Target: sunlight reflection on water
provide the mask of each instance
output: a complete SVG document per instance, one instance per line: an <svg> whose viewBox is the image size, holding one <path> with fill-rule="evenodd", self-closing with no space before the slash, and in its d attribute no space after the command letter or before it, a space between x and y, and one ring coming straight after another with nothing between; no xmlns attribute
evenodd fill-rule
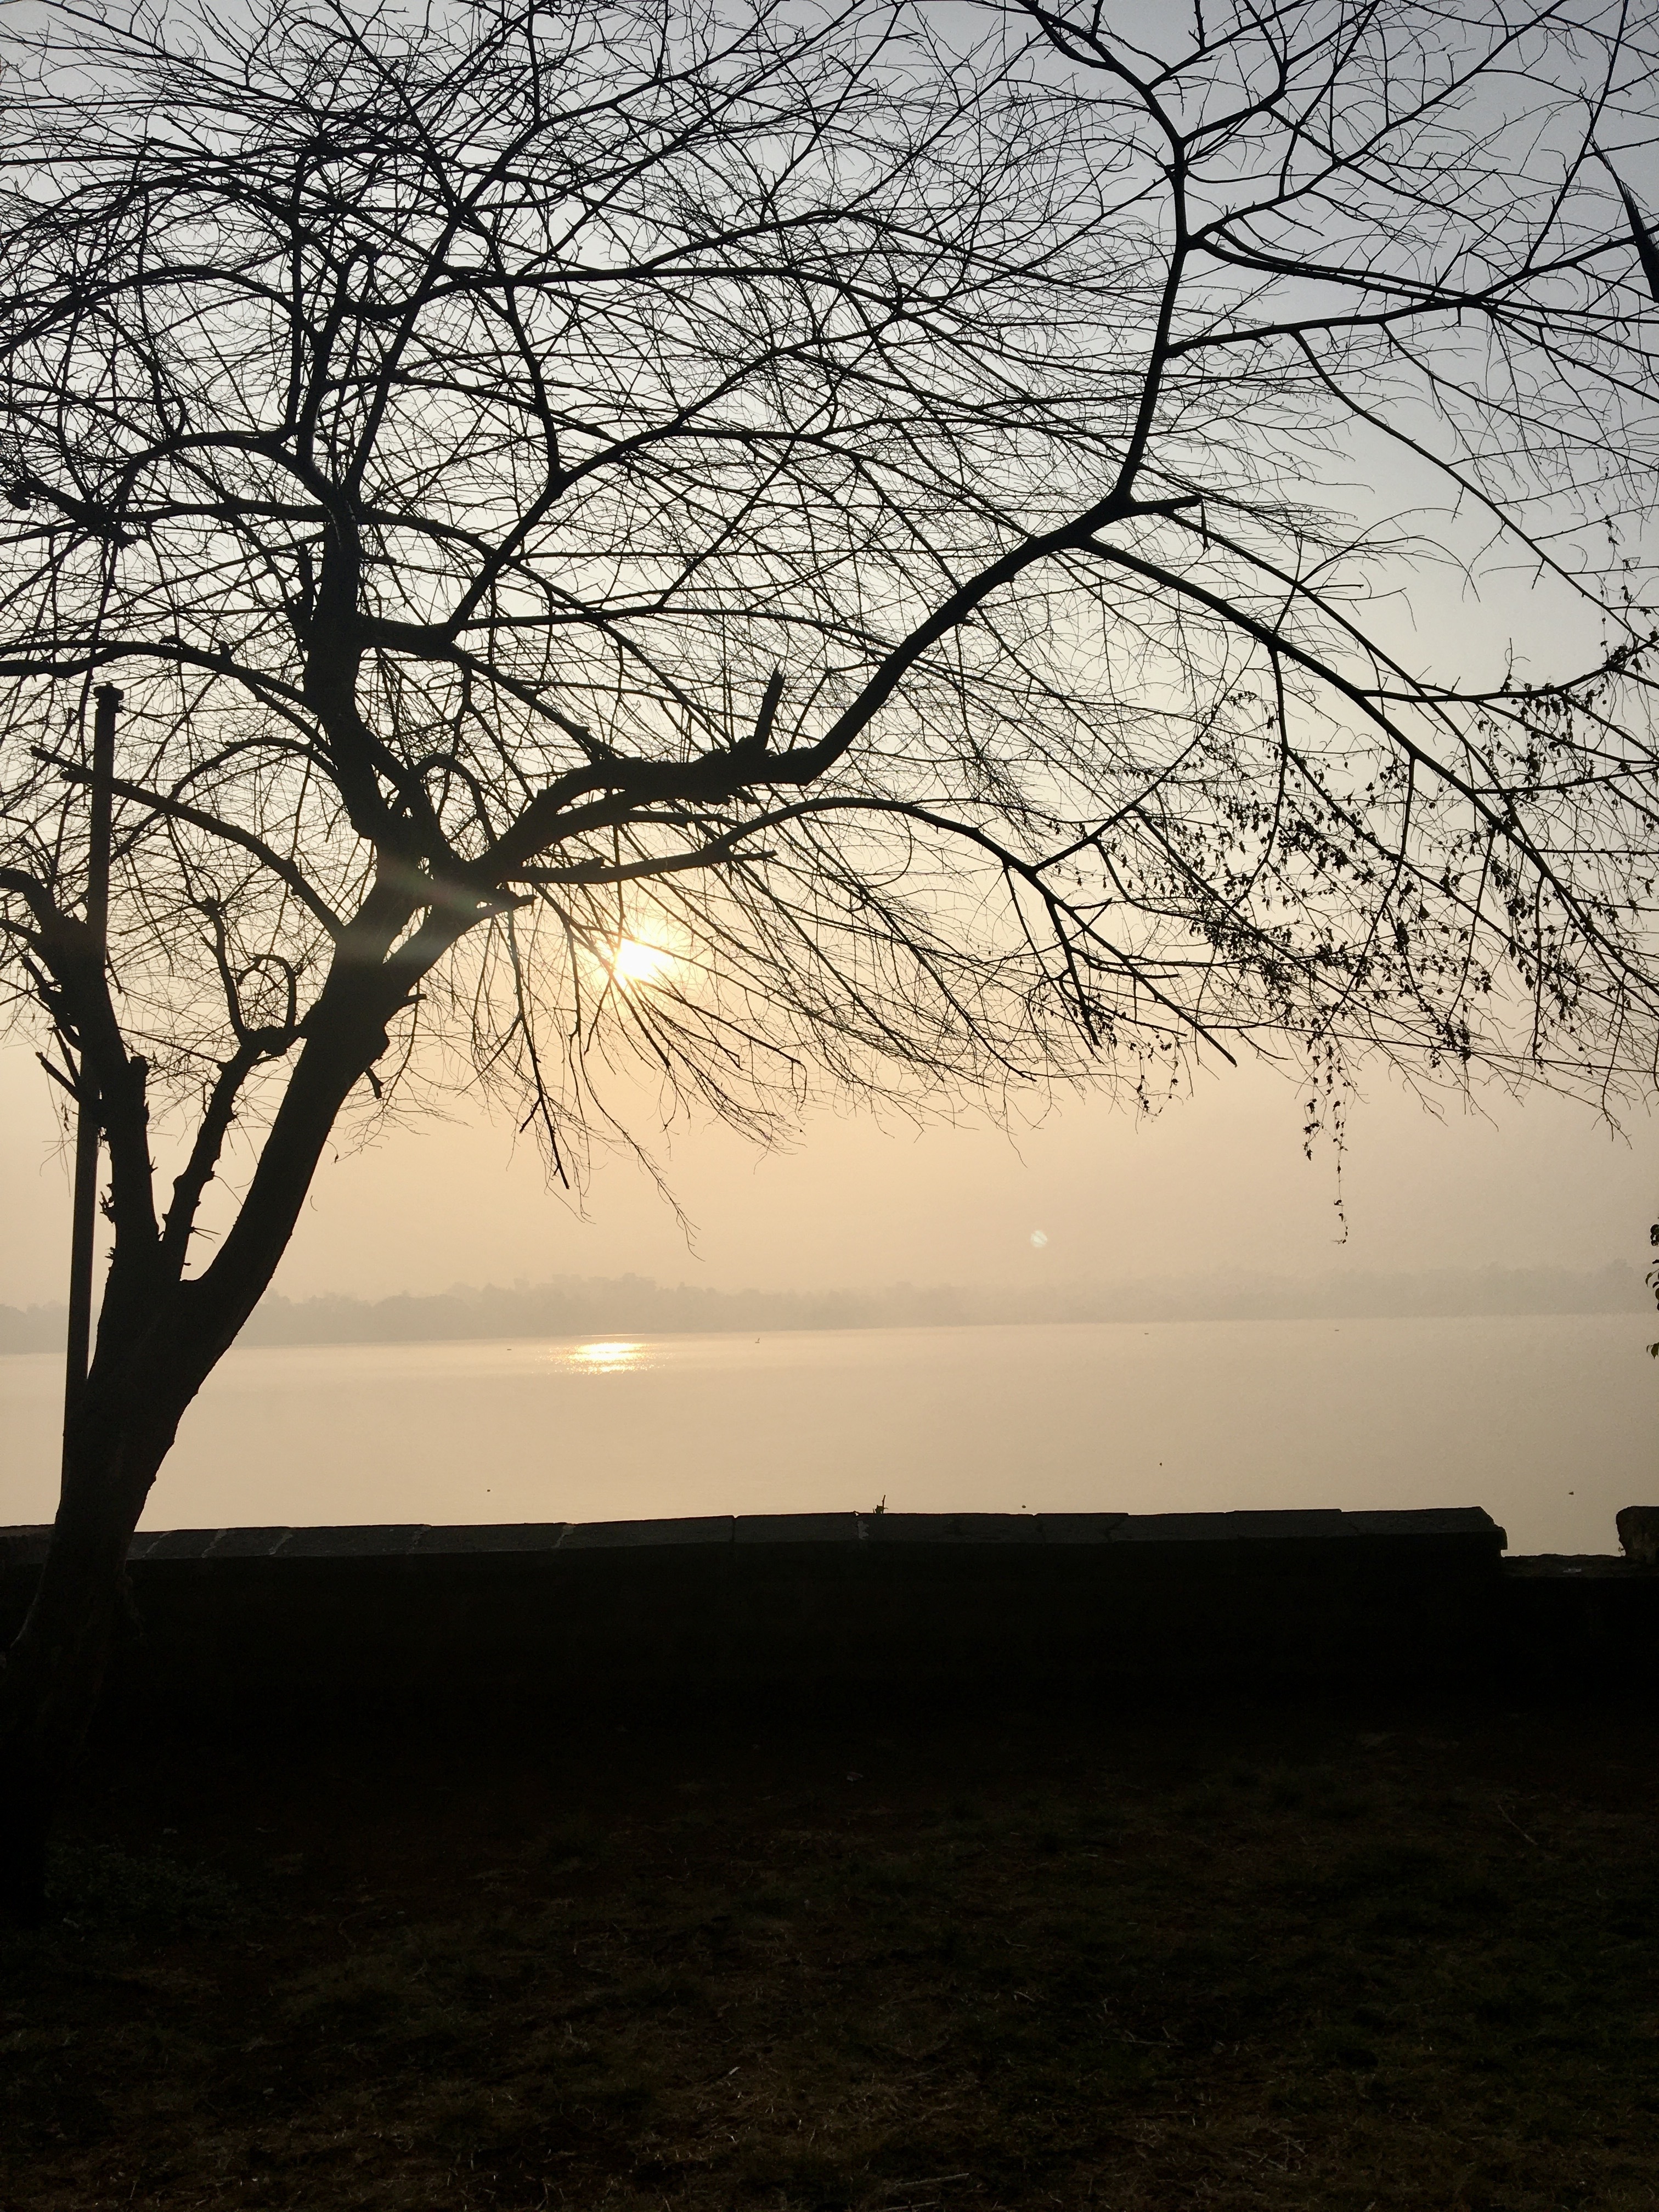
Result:
<svg viewBox="0 0 1659 2212"><path fill-rule="evenodd" d="M623 1372L635 1370L646 1364L645 1345L636 1341L606 1341L587 1343L571 1349L558 1347L548 1353L550 1364L592 1372Z"/></svg>

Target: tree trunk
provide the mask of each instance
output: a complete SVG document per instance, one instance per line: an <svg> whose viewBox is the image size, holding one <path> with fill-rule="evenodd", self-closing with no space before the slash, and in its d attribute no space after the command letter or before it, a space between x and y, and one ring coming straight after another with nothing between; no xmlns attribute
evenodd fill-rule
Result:
<svg viewBox="0 0 1659 2212"><path fill-rule="evenodd" d="M236 1315L227 1335L204 1328L208 1313L189 1310L189 1285L159 1294L137 1327L131 1314L104 1317L94 1367L66 1439L64 1490L39 1585L21 1628L0 1666L0 1911L38 1921L46 1904L46 1850L53 1814L82 1748L100 1693L115 1633L126 1609L125 1566L133 1532L184 1412L246 1315Z"/></svg>
<svg viewBox="0 0 1659 2212"><path fill-rule="evenodd" d="M137 1300L125 1285L117 1297L114 1269L96 1356L66 1434L62 1498L37 1591L0 1672L0 1910L37 1919L45 1907L46 1846L52 1815L86 1739L125 1603L125 1567L131 1540L158 1468L170 1449L180 1419L212 1361L185 1357L178 1292Z"/></svg>
<svg viewBox="0 0 1659 2212"><path fill-rule="evenodd" d="M14 1917L37 1921L46 1908L46 1848L52 1818L82 1744L100 1695L114 1630L122 1609L125 1562L143 1496L130 1517L124 1510L58 1516L34 1600L0 1673L0 1908Z"/></svg>
<svg viewBox="0 0 1659 2212"><path fill-rule="evenodd" d="M0 1668L0 1911L37 1919L46 1908L46 1849L53 1813L87 1736L123 1607L125 1563L133 1532L183 1413L263 1294L285 1249L335 1118L350 1087L386 1045L383 1016L370 1004L348 1004L331 1035L309 1039L235 1223L211 1268L197 1280L157 1279L154 1224L136 1261L124 1261L121 1207L116 1204L117 1243L93 1366L66 1439L64 1491L40 1585L23 1626Z"/></svg>

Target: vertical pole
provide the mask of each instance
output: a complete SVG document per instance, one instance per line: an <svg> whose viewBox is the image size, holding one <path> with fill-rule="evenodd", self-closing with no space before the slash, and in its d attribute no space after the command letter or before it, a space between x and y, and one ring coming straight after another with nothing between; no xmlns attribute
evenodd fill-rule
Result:
<svg viewBox="0 0 1659 2212"><path fill-rule="evenodd" d="M84 1046L77 1071L78 1100L73 1196L64 1401L65 1457L69 1433L84 1389L89 1362L93 1273L100 1133L100 1100L91 1085ZM122 694L117 687L104 684L97 689L90 802L90 840L85 920L101 951L106 945L116 717Z"/></svg>

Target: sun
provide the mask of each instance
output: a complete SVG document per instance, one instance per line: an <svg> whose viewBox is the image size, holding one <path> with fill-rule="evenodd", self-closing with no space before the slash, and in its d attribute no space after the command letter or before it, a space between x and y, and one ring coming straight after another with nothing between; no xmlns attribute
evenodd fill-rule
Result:
<svg viewBox="0 0 1659 2212"><path fill-rule="evenodd" d="M606 963L615 977L624 984L653 982L660 979L674 964L674 956L663 948L644 941L623 937L607 950Z"/></svg>

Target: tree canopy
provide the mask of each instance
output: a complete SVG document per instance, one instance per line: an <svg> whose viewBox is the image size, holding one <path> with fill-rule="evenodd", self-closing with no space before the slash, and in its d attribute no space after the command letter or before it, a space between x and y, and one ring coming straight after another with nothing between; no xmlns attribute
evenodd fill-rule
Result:
<svg viewBox="0 0 1659 2212"><path fill-rule="evenodd" d="M1651 1058L1651 744L1644 708L1656 317L1632 187L1650 156L1653 52L1615 7L1324 1L1199 10L514 5L399 11L270 0L245 13L60 9L12 44L6 143L3 890L15 981L77 1053L100 1049L46 939L81 882L90 686L124 688L112 960L125 1064L143 1057L149 1094L207 1099L204 1130L275 1102L332 975L374 966L395 1055L424 1030L462 1042L482 1076L533 1102L556 1151L580 1133L599 1060L632 1052L738 1119L797 1098L810 1077L975 1084L1122 1066L1198 1037L1480 1059L1595 1081ZM1475 595L1495 580L1510 596L1483 634Z"/></svg>

